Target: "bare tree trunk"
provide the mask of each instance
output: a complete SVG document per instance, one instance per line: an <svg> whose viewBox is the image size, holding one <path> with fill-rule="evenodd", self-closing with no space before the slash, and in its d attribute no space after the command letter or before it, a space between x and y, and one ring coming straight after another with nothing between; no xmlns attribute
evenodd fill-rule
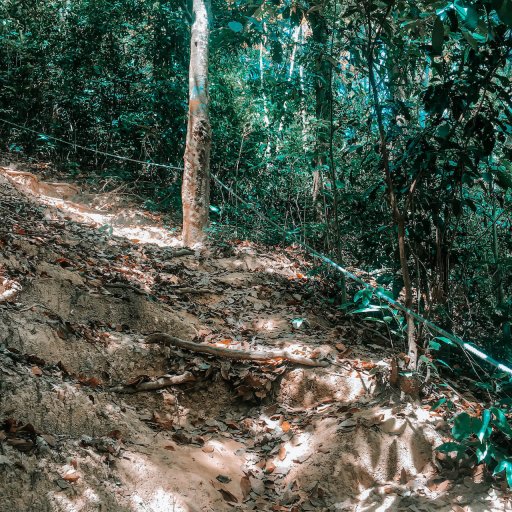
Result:
<svg viewBox="0 0 512 512"><path fill-rule="evenodd" d="M186 145L184 157L184 169L182 191L183 213L183 245L190 247L200 245L204 237L204 230L208 223L209 209L210 181L209 173L211 141L211 128L209 119L208 64L211 0L193 0L193 21L191 35L191 48L189 72L189 109Z"/></svg>
<svg viewBox="0 0 512 512"><path fill-rule="evenodd" d="M372 25L369 11L367 6L368 40L367 57L370 89L373 99L379 133L381 161L384 169L385 178L388 189L388 200L398 234L398 244L401 268L405 292L405 306L412 311L413 297L412 282L409 270L406 243L406 212L401 212L390 168L390 157L388 149L386 133L383 119L375 73L374 50L382 25L378 29L376 34L372 34ZM418 362L418 351L414 319L410 314L406 314L409 364L410 369L415 370ZM387 10L386 17L391 8L391 4Z"/></svg>
<svg viewBox="0 0 512 512"><path fill-rule="evenodd" d="M319 0L313 4L317 9L309 13L308 20L311 28L313 41L316 53L314 67L315 79L314 84L317 127L315 155L314 159L313 184L312 194L314 203L316 204L322 187L322 177L323 169L326 164L329 144L329 89L330 63L323 56L327 52L328 40L328 30L327 21L323 12L324 4L323 0ZM321 219L321 208L317 211Z"/></svg>

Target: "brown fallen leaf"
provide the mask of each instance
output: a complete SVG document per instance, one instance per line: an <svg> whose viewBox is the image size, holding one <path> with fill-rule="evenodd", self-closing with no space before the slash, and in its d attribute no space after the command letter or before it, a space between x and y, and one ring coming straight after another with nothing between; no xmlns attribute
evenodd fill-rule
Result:
<svg viewBox="0 0 512 512"><path fill-rule="evenodd" d="M210 453L214 452L214 447L210 445L206 445L202 447L202 451L205 453Z"/></svg>
<svg viewBox="0 0 512 512"><path fill-rule="evenodd" d="M240 486L242 493L243 499L245 500L252 490L252 486L249 477L245 476L243 476L240 481Z"/></svg>
<svg viewBox="0 0 512 512"><path fill-rule="evenodd" d="M280 447L278 454L279 459L282 461L286 458L287 453L285 448L284 445Z"/></svg>
<svg viewBox="0 0 512 512"><path fill-rule="evenodd" d="M79 480L80 476L80 475L78 472L74 471L68 471L62 478L62 479L68 482L75 482Z"/></svg>
<svg viewBox="0 0 512 512"><path fill-rule="evenodd" d="M265 473L269 474L273 473L276 468L276 465L271 461L267 461L264 471Z"/></svg>
<svg viewBox="0 0 512 512"><path fill-rule="evenodd" d="M231 502L238 503L238 499L230 492L224 489L217 489L221 494L224 500L228 502Z"/></svg>
<svg viewBox="0 0 512 512"><path fill-rule="evenodd" d="M81 377L78 379L81 385L89 386L93 388L94 388L98 387L102 385L102 383L98 378L94 377L87 378L85 377Z"/></svg>
<svg viewBox="0 0 512 512"><path fill-rule="evenodd" d="M32 374L35 376L42 376L43 374L42 370L37 366L33 366L31 369Z"/></svg>
<svg viewBox="0 0 512 512"><path fill-rule="evenodd" d="M172 428L174 421L170 416L171 415L167 414L163 415L156 411L154 411L152 417L152 421L158 425L158 426L164 430L169 430Z"/></svg>
<svg viewBox="0 0 512 512"><path fill-rule="evenodd" d="M191 440L189 437L184 434L180 432L176 432L171 436L174 441L178 444L190 444Z"/></svg>
<svg viewBox="0 0 512 512"><path fill-rule="evenodd" d="M34 448L34 444L32 441L24 439L12 438L11 439L7 439L7 443L12 446L18 450L22 452L27 452L33 449Z"/></svg>
<svg viewBox="0 0 512 512"><path fill-rule="evenodd" d="M287 421L286 420L282 422L280 426L283 431L283 432L287 433L290 429L291 428L291 424Z"/></svg>

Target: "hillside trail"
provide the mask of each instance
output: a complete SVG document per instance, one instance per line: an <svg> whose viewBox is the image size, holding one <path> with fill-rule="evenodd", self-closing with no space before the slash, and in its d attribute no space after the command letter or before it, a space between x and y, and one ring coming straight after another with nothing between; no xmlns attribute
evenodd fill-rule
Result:
<svg viewBox="0 0 512 512"><path fill-rule="evenodd" d="M3 166L0 170L0 410L0 512L27 511L177 512L249 510L264 511L478 511L511 510L503 483L490 480L480 466L475 469L456 465L432 451L446 436L450 426L425 403L407 401L386 384L390 349L376 334L349 320L323 296L321 278L308 276L312 266L297 249L266 248L249 242L212 243L199 254L181 249L176 231L120 194L81 191L76 185L44 181L28 171ZM329 364L325 367L304 367L278 360L256 364L145 343L147 335L157 332L229 349L262 350L286 349L291 353ZM190 371L195 381L151 392L122 393L159 377L180 375Z"/></svg>

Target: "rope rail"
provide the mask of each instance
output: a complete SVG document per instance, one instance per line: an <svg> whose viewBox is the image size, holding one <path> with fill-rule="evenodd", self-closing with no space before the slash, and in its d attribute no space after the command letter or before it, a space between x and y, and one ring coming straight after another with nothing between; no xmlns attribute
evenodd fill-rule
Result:
<svg viewBox="0 0 512 512"><path fill-rule="evenodd" d="M431 321L396 301L378 289L369 284L325 255L317 251L307 243L300 240L295 234L291 234L295 242L312 256L327 264L364 288L371 291L380 299L426 326L431 330L454 343L465 351L469 352L494 367L512 377L512 368L485 353L472 342L467 342L438 326ZM182 167L143 161L94 149L61 139L0 118L0 122L37 135L66 144L70 146L119 160L162 168L183 171ZM214 174L210 172L212 180L228 192L239 201L244 204L264 222L271 225L285 236L291 236L287 230L272 220L234 191Z"/></svg>

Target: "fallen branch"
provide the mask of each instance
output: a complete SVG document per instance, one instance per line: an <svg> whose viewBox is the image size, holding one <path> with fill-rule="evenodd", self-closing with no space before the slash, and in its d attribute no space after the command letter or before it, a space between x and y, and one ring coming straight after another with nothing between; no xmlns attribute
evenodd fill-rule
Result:
<svg viewBox="0 0 512 512"><path fill-rule="evenodd" d="M141 392L157 390L189 382L194 382L196 379L193 374L189 372L185 372L184 374L175 376L167 376L161 377L154 381L141 382L133 385L122 385L111 387L109 391L118 393L131 394Z"/></svg>
<svg viewBox="0 0 512 512"><path fill-rule="evenodd" d="M292 354L288 350L274 351L247 351L213 346L184 340L162 333L157 333L151 335L146 338L145 343L152 344L162 344L171 348L177 347L200 353L237 360L247 360L264 362L268 362L274 360L284 360L299 365L314 367L325 367L330 365L325 361L320 361Z"/></svg>

